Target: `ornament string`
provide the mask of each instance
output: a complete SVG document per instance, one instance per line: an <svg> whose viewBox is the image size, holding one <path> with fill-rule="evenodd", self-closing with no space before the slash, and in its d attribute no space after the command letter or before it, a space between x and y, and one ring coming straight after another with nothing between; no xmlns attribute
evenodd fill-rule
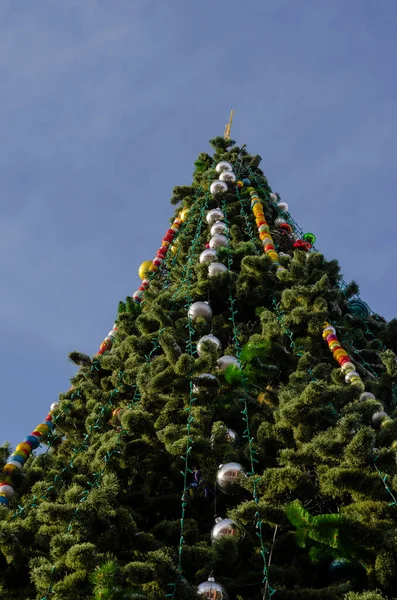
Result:
<svg viewBox="0 0 397 600"><path fill-rule="evenodd" d="M267 553L265 547L263 536L263 523L260 516L259 507L258 483L261 478L257 476L255 464L258 463L257 452L254 446L254 439L251 434L248 410L248 401L250 397L248 389L248 379L242 370L241 384L243 389L243 393L241 398L239 398L242 408L241 412L245 428L242 437L246 440L249 454L250 470L247 475L251 476L252 486L252 493L253 499L257 507L255 514L255 527L260 546L260 552L263 562L263 577L262 581L265 585L265 592L270 599L277 591L269 584L267 562ZM232 331L232 338L235 348L236 358L240 360L242 348L240 342L238 328L235 317L238 311L235 306L236 300L233 296L231 285L229 283L229 295L228 299L230 316L228 318L231 323ZM224 199L221 206L225 216L225 222L230 232L227 214L227 207ZM227 253L227 261L228 271L230 272L232 268L232 257L230 252Z"/></svg>

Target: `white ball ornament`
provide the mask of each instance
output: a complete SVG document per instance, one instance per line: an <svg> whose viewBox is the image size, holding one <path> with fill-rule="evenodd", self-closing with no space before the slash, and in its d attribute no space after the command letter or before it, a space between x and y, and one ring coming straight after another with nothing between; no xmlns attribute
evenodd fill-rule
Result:
<svg viewBox="0 0 397 600"><path fill-rule="evenodd" d="M278 201L278 197L277 194L276 194L272 192L270 194L271 201L272 199L275 203L276 202Z"/></svg>
<svg viewBox="0 0 397 600"><path fill-rule="evenodd" d="M375 412L372 416L372 421L374 426L379 427L383 419L388 416L386 412L382 410Z"/></svg>
<svg viewBox="0 0 397 600"><path fill-rule="evenodd" d="M210 277L214 277L219 274L226 272L228 270L226 266L222 263L217 262L213 262L209 265L208 270L208 276Z"/></svg>
<svg viewBox="0 0 397 600"><path fill-rule="evenodd" d="M59 403L56 402L52 403L50 407L50 411L54 411L58 406L58 404Z"/></svg>
<svg viewBox="0 0 397 600"><path fill-rule="evenodd" d="M215 261L217 257L217 252L213 249L205 249L200 255L199 260L200 264L209 263Z"/></svg>
<svg viewBox="0 0 397 600"><path fill-rule="evenodd" d="M204 344L213 345L217 351L220 351L221 347L221 343L219 339L215 336L213 334L209 334L204 336L199 339L196 346L197 353L200 357L204 349L203 348Z"/></svg>
<svg viewBox="0 0 397 600"><path fill-rule="evenodd" d="M219 234L215 234L217 235L212 236L209 242L209 243L211 249L215 249L219 247L227 247L228 245L228 239L225 235Z"/></svg>
<svg viewBox="0 0 397 600"><path fill-rule="evenodd" d="M194 303L189 307L188 314L189 318L194 321L200 317L210 320L212 317L213 312L211 306L207 302L199 301Z"/></svg>
<svg viewBox="0 0 397 600"><path fill-rule="evenodd" d="M225 216L223 212L220 208L216 208L209 211L208 212L206 216L206 220L209 225L213 225L216 221L224 220Z"/></svg>
<svg viewBox="0 0 397 600"><path fill-rule="evenodd" d="M221 173L227 171L232 171L233 169L232 165L230 162L226 161L222 161L218 163L215 168L216 170L216 172Z"/></svg>
<svg viewBox="0 0 397 600"><path fill-rule="evenodd" d="M4 485L0 485L0 493L5 495L4 496L9 500L10 500L13 498L14 494L14 490L11 486L7 484L2 484Z"/></svg>
<svg viewBox="0 0 397 600"><path fill-rule="evenodd" d="M236 177L234 173L231 171L225 171L223 172L222 172L219 178L220 181L223 181L229 183L233 183L236 181Z"/></svg>
<svg viewBox="0 0 397 600"><path fill-rule="evenodd" d="M226 192L228 188L227 184L223 181L219 180L214 180L216 181L213 181L210 187L210 193L214 195Z"/></svg>
<svg viewBox="0 0 397 600"><path fill-rule="evenodd" d="M211 237L217 234L227 234L229 230L228 226L223 222L221 221L216 221L212 226L210 230Z"/></svg>
<svg viewBox="0 0 397 600"><path fill-rule="evenodd" d="M217 583L213 577L209 577L207 581L202 583L198 586L197 591L198 595L209 600L228 600L228 596L225 588L221 584Z"/></svg>
<svg viewBox="0 0 397 600"><path fill-rule="evenodd" d="M220 466L216 477L218 486L224 493L228 495L232 495L240 491L240 484L241 478L246 477L245 471L243 467L240 463L234 462L230 462Z"/></svg>
<svg viewBox="0 0 397 600"><path fill-rule="evenodd" d="M223 519L217 518L214 526L211 532L211 538L213 542L214 542L227 536L231 536L238 540L244 536L244 531L233 519L227 518Z"/></svg>
<svg viewBox="0 0 397 600"><path fill-rule="evenodd" d="M220 370L226 370L229 366L233 365L241 369L241 364L239 360L234 356L228 355L224 356L222 356L218 361L218 366Z"/></svg>
<svg viewBox="0 0 397 600"><path fill-rule="evenodd" d="M287 212L289 207L288 208L288 204L284 202L279 202L278 205L277 205L280 210L284 212Z"/></svg>

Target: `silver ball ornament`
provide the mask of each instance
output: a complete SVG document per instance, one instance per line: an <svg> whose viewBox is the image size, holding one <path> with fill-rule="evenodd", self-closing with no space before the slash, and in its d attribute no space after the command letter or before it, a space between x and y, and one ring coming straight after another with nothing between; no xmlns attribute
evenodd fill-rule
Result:
<svg viewBox="0 0 397 600"><path fill-rule="evenodd" d="M222 172L219 178L220 181L223 181L229 183L233 183L236 181L236 177L234 173L231 171L225 171L223 172Z"/></svg>
<svg viewBox="0 0 397 600"><path fill-rule="evenodd" d="M368 392L363 392L360 396L360 401L363 401L371 399L375 400L376 399L374 395L372 393Z"/></svg>
<svg viewBox="0 0 397 600"><path fill-rule="evenodd" d="M50 411L54 411L58 406L58 402L53 402L55 403L52 403L50 407Z"/></svg>
<svg viewBox="0 0 397 600"><path fill-rule="evenodd" d="M229 242L228 243L228 239L225 235L219 234L215 234L217 235L212 236L209 242L210 247L211 249L215 249L219 247L227 247Z"/></svg>
<svg viewBox="0 0 397 600"><path fill-rule="evenodd" d="M216 181L213 181L210 187L210 193L214 195L217 194L226 192L228 188L227 184L223 181L219 180L214 180Z"/></svg>
<svg viewBox="0 0 397 600"><path fill-rule="evenodd" d="M378 427L380 426L383 419L388 416L386 412L382 410L381 410L377 412L375 412L372 416L372 422L374 426Z"/></svg>
<svg viewBox="0 0 397 600"><path fill-rule="evenodd" d="M240 463L234 462L230 462L219 466L217 474L217 483L222 492L228 495L232 495L240 491L241 488L240 483L241 479L246 476L245 471L243 467Z"/></svg>
<svg viewBox="0 0 397 600"><path fill-rule="evenodd" d="M213 334L209 334L204 336L199 339L196 346L197 353L200 357L201 356L203 349L203 345L206 344L213 345L217 351L221 351L221 343L219 339L215 336Z"/></svg>
<svg viewBox="0 0 397 600"><path fill-rule="evenodd" d="M209 277L213 277L221 273L227 272L227 267L222 263L216 262L214 262L209 265L208 270L208 275Z"/></svg>
<svg viewBox="0 0 397 600"><path fill-rule="evenodd" d="M211 237L217 234L226 234L230 231L228 227L224 222L220 221L216 221L212 226L210 230Z"/></svg>
<svg viewBox="0 0 397 600"><path fill-rule="evenodd" d="M228 355L224 356L222 356L218 361L218 366L220 370L226 370L229 366L233 365L241 369L241 364L239 360L234 356Z"/></svg>
<svg viewBox="0 0 397 600"><path fill-rule="evenodd" d="M276 193L271 192L270 195L271 200L275 202L279 201L278 200L278 197Z"/></svg>
<svg viewBox="0 0 397 600"><path fill-rule="evenodd" d="M206 220L209 225L213 225L216 221L224 220L225 216L223 212L220 208L214 208L216 209L211 209L206 215Z"/></svg>
<svg viewBox="0 0 397 600"><path fill-rule="evenodd" d="M355 365L351 362L345 362L347 363L343 363L341 367L340 366L342 372L344 373L350 371L355 370Z"/></svg>
<svg viewBox="0 0 397 600"><path fill-rule="evenodd" d="M199 301L194 303L189 307L188 314L189 318L194 321L200 317L210 320L212 317L213 312L211 306L207 302Z"/></svg>
<svg viewBox="0 0 397 600"><path fill-rule="evenodd" d="M217 257L217 252L213 249L205 249L200 255L199 260L200 264L209 263L215 261Z"/></svg>
<svg viewBox="0 0 397 600"><path fill-rule="evenodd" d="M213 577L209 577L207 581L200 584L197 589L197 593L204 598L211 600L228 600L228 596L226 590L221 584L217 583Z"/></svg>
<svg viewBox="0 0 397 600"><path fill-rule="evenodd" d="M219 387L219 380L213 375L209 373L203 373L194 378L192 390L194 394L200 394L204 392L208 392L209 393L218 389Z"/></svg>
<svg viewBox="0 0 397 600"><path fill-rule="evenodd" d="M231 536L237 539L241 539L244 535L244 530L233 519L227 518L224 519L218 518L211 532L211 538L213 542L221 539L226 536Z"/></svg>
<svg viewBox="0 0 397 600"><path fill-rule="evenodd" d="M348 371L345 376L345 381L346 383L350 383L353 378L356 377L360 377L358 373L357 372L353 370L354 371Z"/></svg>
<svg viewBox="0 0 397 600"><path fill-rule="evenodd" d="M278 205L277 205L280 210L284 212L287 212L289 207L288 208L288 204L284 202L279 202Z"/></svg>
<svg viewBox="0 0 397 600"><path fill-rule="evenodd" d="M233 169L232 165L230 162L226 161L222 161L218 163L217 162L216 168L215 166L216 172L221 173L227 171L232 171Z"/></svg>
<svg viewBox="0 0 397 600"><path fill-rule="evenodd" d="M234 430L230 428L226 428L226 438L229 443L231 443L238 444L240 440L238 435Z"/></svg>

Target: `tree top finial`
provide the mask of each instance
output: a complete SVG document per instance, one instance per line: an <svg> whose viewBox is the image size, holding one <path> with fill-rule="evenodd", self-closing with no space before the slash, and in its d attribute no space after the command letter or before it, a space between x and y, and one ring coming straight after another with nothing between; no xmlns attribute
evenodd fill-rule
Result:
<svg viewBox="0 0 397 600"><path fill-rule="evenodd" d="M229 120L230 121L226 124L224 134L224 139L230 139L231 128L234 112L234 110L231 110Z"/></svg>

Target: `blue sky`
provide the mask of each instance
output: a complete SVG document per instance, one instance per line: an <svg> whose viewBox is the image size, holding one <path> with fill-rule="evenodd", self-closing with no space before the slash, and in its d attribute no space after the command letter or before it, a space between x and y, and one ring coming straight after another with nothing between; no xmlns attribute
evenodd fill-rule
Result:
<svg viewBox="0 0 397 600"><path fill-rule="evenodd" d="M346 280L356 279L361 287L361 296L378 312L390 319L397 314L396 252L397 124L396 43L397 7L395 0L245 0L214 1L80 0L21 2L3 0L0 4L0 271L1 406L0 439L16 443L40 422L60 392L68 389L72 368L66 356L74 348L92 355L112 326L119 301L138 288L137 268L142 261L153 258L173 210L169 203L173 185L190 183L193 164L199 151L208 150L207 139L222 133L231 108L235 110L232 137L263 157L262 165L271 185L289 205L292 216L304 230L316 233L318 249L340 262Z"/></svg>

